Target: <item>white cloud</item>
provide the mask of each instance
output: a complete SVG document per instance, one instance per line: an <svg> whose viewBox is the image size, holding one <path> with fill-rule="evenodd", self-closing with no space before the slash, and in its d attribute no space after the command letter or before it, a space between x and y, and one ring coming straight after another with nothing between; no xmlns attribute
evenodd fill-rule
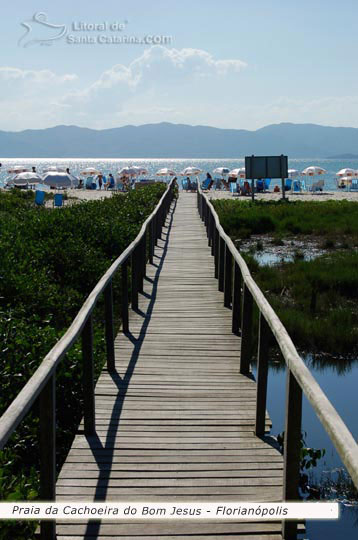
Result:
<svg viewBox="0 0 358 540"><path fill-rule="evenodd" d="M55 83L63 83L70 82L74 81L78 79L77 75L73 74L57 75L49 70L23 70L18 68L10 67L0 67L0 81L10 81L18 83L21 82L25 82L34 84Z"/></svg>

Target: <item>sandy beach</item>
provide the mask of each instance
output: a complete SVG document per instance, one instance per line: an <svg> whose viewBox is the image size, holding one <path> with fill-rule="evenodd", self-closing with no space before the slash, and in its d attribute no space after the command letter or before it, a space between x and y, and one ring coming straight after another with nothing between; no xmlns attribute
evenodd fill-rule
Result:
<svg viewBox="0 0 358 540"><path fill-rule="evenodd" d="M290 201L316 201L339 200L346 200L358 202L358 192L351 192L326 191L317 193L304 192L292 194L286 191L285 197ZM69 189L61 193L67 193L68 199L64 201L65 205L73 204L78 202L99 200L110 197L115 193L121 193L112 191L98 190L87 190ZM231 199L251 202L251 196L244 196L232 195L230 192L222 190L205 191L205 194L211 199ZM277 201L283 198L281 193L267 192L265 193L255 194L255 200ZM180 194L195 195L195 193L190 193L183 191L179 191ZM52 201L47 201L46 206L52 206Z"/></svg>
<svg viewBox="0 0 358 540"><path fill-rule="evenodd" d="M346 200L358 202L358 192L349 192L326 191L315 193L304 192L292 194L289 192L284 193L286 198L291 201L316 201L339 200ZM235 194L234 197L229 191L220 191L216 190L207 192L206 193L210 199L232 199L245 201L251 201L251 196L239 196ZM255 200L267 200L277 201L282 199L282 193L267 192L265 193L255 194Z"/></svg>
<svg viewBox="0 0 358 540"><path fill-rule="evenodd" d="M339 200L346 200L358 202L358 192L351 192L325 191L324 192L314 193L304 192L292 194L290 192L286 192L285 196L290 201L316 201ZM69 198L65 203L67 205L78 201L87 201L100 200L109 197L118 192L99 190L86 190L70 189L66 191ZM251 202L251 196L244 196L232 195L231 192L220 190L211 191L205 192L210 199L232 199ZM267 200L277 201L283 198L281 193L267 192L265 193L255 194L255 200ZM183 190L178 193L188 193ZM194 193L188 195L195 195Z"/></svg>

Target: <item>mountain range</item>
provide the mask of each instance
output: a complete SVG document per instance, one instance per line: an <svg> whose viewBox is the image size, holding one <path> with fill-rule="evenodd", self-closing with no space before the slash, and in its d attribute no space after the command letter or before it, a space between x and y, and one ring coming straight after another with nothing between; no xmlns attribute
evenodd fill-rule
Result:
<svg viewBox="0 0 358 540"><path fill-rule="evenodd" d="M194 126L182 124L158 123L138 126L128 125L116 128L98 130L74 126L61 125L44 129L33 129L16 132L0 131L0 159L20 157L33 158L49 157L66 158L202 158L239 158L248 155L274 155L285 154L292 158L323 158L358 154L358 128L320 126L322 125L283 123L269 125L254 131L239 129L224 129L206 126Z"/></svg>

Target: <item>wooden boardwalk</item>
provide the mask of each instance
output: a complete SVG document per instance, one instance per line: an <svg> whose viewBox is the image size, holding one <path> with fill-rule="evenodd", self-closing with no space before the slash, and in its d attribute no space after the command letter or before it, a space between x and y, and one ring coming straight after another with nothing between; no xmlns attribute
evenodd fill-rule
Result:
<svg viewBox="0 0 358 540"><path fill-rule="evenodd" d="M175 209L169 216L152 265L148 265L144 291L140 296L139 311L130 313L130 334L116 337L116 376L103 371L96 386L96 414L97 436L86 439L81 432L77 435L57 482L57 501L164 501L168 502L199 501L280 501L282 497L282 455L267 442L254 436L256 385L254 380L239 373L240 339L231 333L231 311L223 306L223 294L217 291L217 281L214 277L214 263L203 226L196 208L196 195L181 194ZM58 522L57 538L61 540L118 538L135 540L160 539L222 540L226 538L281 540L281 522L206 521L144 521L124 522Z"/></svg>

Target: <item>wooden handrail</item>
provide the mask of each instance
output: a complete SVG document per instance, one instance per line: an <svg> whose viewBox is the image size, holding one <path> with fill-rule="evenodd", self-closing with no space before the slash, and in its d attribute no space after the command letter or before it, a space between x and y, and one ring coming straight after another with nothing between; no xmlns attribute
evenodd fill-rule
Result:
<svg viewBox="0 0 358 540"><path fill-rule="evenodd" d="M219 289L224 291L224 302L227 307L232 303L233 309L233 330L236 334L241 327L241 349L244 365L239 368L242 373L247 373L249 369L249 360L247 356L250 346L252 309L250 305L254 300L267 325L275 339L280 349L288 369L287 411L295 401L300 401L300 397L295 385L300 388L312 406L321 423L328 434L351 477L354 484L358 489L358 446L353 436L299 355L286 329L254 280L244 260L229 237L221 226L219 218L213 206L208 198L202 191L198 182L198 211L206 226L209 238L209 245L212 245L215 258L215 277L218 277ZM234 291L231 291L231 270L225 269L225 262L230 265L230 258L227 253L231 254L234 264ZM285 453L290 450L287 438L290 427L290 419L286 418ZM266 382L262 385L260 380L260 385L263 389L265 399L259 398L258 403L266 408ZM301 435L295 425L295 444L299 446ZM229 274L230 290L225 295L225 282ZM241 279L243 283L243 295L239 294L236 281L241 291ZM267 379L267 369L262 365L263 377ZM263 352L260 347L259 339L259 359L263 358ZM265 327L261 322L260 326L261 332L265 332ZM242 307L242 314L237 312L237 306ZM262 410L258 414L262 425ZM289 457L285 455L285 468ZM267 347L267 335L263 340ZM292 449L296 455L298 449ZM289 532L284 538L290 538ZM288 470L284 473L288 478Z"/></svg>
<svg viewBox="0 0 358 540"><path fill-rule="evenodd" d="M105 301L105 327L107 354L107 369L112 372L115 368L114 362L113 298L112 291L112 278L122 266L122 306L123 328L125 332L129 332L128 313L128 279L127 266L131 260L132 283L133 287L131 300L133 309L138 306L138 292L142 290L148 246L149 250L149 261L153 259L154 245L161 236L162 227L174 196L175 179L173 179L153 211L143 224L136 238L110 266L89 295L65 334L61 337L45 357L37 369L4 413L0 419L0 451L39 397L40 401L40 500L55 500L56 464L56 419L55 392L56 368L73 344L82 336L83 377L84 417L84 434L90 436L95 434L94 360L93 355L93 311L101 294L104 293ZM56 540L56 520L42 520L41 525L41 540Z"/></svg>

